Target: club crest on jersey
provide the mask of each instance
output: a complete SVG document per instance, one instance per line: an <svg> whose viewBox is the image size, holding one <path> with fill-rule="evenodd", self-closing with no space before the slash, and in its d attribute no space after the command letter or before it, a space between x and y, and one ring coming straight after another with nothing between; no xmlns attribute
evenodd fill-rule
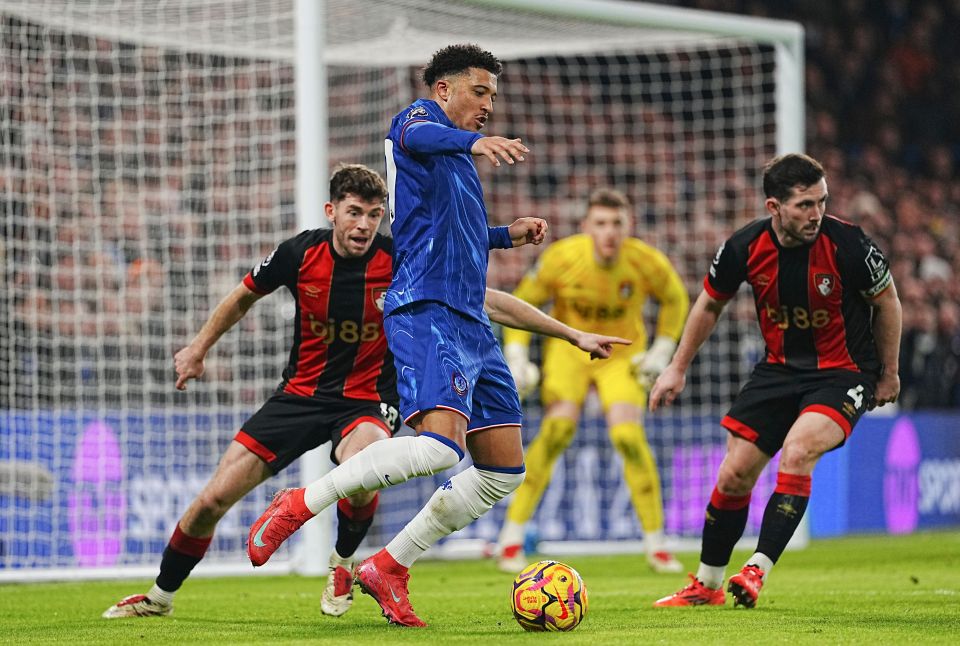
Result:
<svg viewBox="0 0 960 646"><path fill-rule="evenodd" d="M463 396L465 395L468 389L468 383L465 377L460 372L454 372L452 376L452 386L454 390L458 395Z"/></svg>
<svg viewBox="0 0 960 646"><path fill-rule="evenodd" d="M419 106L412 109L407 113L406 119L408 120L420 117L421 118L425 118L429 116L427 111L423 106Z"/></svg>
<svg viewBox="0 0 960 646"><path fill-rule="evenodd" d="M371 296L374 303L377 308L381 313L384 310L385 296L388 288L373 288L371 291Z"/></svg>
<svg viewBox="0 0 960 646"><path fill-rule="evenodd" d="M835 285L835 277L831 274L819 273L815 275L815 284L818 291L823 297L825 297L831 294Z"/></svg>
<svg viewBox="0 0 960 646"><path fill-rule="evenodd" d="M622 281L619 287L619 295L622 300L628 300L633 294L633 287L632 282L628 281Z"/></svg>

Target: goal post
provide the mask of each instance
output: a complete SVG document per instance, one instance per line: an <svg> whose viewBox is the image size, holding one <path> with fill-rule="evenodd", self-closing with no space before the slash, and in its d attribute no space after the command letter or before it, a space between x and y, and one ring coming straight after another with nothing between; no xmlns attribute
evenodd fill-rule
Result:
<svg viewBox="0 0 960 646"><path fill-rule="evenodd" d="M152 576L174 523L209 477L238 428L276 386L288 349L292 302L286 294L270 295L217 344L202 378L183 395L172 390L172 353L189 341L213 306L276 243L301 229L322 225L327 176L336 162L360 162L382 171L383 140L390 117L423 92L415 76L434 51L453 42L477 42L506 64L490 133L524 137L533 151L527 163L510 171L481 169L488 209L495 224L533 213L547 216L554 239L574 233L586 193L600 182L625 190L635 205L636 233L667 253L694 295L718 243L746 219L760 215L759 168L774 153L803 149L802 29L792 23L609 0L279 0L267 3L250 0L0 0L0 258L9 282L0 309L0 581L113 576ZM678 406L645 422L663 474L668 534L693 538L724 439L716 421L761 350L749 298L740 295L691 370L688 389ZM605 550L632 549L641 537L595 402L591 399L574 445L561 462L534 525L544 546ZM244 549L247 529L278 488L311 481L329 465L322 447L249 495L225 517L197 574L250 573ZM441 482L426 478L384 491L367 549L385 543L417 511ZM332 513L274 556L266 572L324 572ZM433 551L437 556L470 554L495 536L504 510L501 506ZM492 254L489 282L511 290L540 250L527 248ZM542 416L536 398L526 404L528 441Z"/></svg>
<svg viewBox="0 0 960 646"><path fill-rule="evenodd" d="M328 197L328 185L324 179L329 175L328 130L327 67L324 59L325 31L324 0L295 0L295 57L297 144L296 177L297 203L297 228L302 231L326 225L323 206ZM305 526L293 562L293 567L303 575L320 575L327 573L329 552L332 546L331 530L334 514L332 507L320 512L320 518ZM308 452L301 459L301 485L305 486L325 474L332 465L324 453L326 446Z"/></svg>

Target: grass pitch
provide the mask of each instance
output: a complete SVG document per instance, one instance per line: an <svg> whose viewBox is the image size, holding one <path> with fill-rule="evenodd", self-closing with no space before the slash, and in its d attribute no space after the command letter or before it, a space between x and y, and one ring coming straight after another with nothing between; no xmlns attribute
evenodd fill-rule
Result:
<svg viewBox="0 0 960 646"><path fill-rule="evenodd" d="M684 576L651 574L640 557L624 556L559 558L579 569L589 590L589 615L574 632L562 634L523 633L509 611L511 576L497 572L491 562L423 562L414 567L410 597L418 613L430 626L425 629L405 629L385 624L373 599L357 592L353 609L342 618L328 618L319 613L319 599L324 580L294 576L189 580L177 595L173 617L107 621L99 613L125 595L147 591L152 580L0 585L0 643L125 644L250 644L254 643L384 645L409 643L446 644L554 643L591 645L655 643L670 644L853 644L960 643L960 532L937 532L898 537L856 537L815 542L806 550L787 553L769 579L755 610L734 609L730 601L723 608L652 609L652 601L683 586ZM697 554L684 554L680 558L691 571L696 568ZM736 553L732 562L738 567L748 554Z"/></svg>

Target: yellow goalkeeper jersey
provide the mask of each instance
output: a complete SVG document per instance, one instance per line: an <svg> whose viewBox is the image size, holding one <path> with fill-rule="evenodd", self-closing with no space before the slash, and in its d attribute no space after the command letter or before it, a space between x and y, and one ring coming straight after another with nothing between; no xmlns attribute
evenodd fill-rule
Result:
<svg viewBox="0 0 960 646"><path fill-rule="evenodd" d="M643 320L643 309L648 296L660 303L655 334L678 340L689 308L689 298L680 278L668 259L662 252L636 238L625 239L616 262L608 266L602 265L595 258L593 240L588 234L577 234L553 243L543 252L534 268L524 277L514 292L515 296L538 307L548 302L553 301L552 316L573 327L594 333L620 336L634 341L632 346L616 346L615 354L631 356L647 349L647 335ZM512 329L505 329L503 342L529 344L530 333ZM551 338L547 340L548 344L567 342Z"/></svg>

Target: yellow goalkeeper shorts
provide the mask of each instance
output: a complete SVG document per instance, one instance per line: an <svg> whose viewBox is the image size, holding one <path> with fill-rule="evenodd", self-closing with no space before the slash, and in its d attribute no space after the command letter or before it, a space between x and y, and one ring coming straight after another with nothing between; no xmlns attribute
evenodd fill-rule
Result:
<svg viewBox="0 0 960 646"><path fill-rule="evenodd" d="M596 386L602 406L606 412L613 403L629 403L643 408L646 403L646 394L631 373L631 352L615 351L611 359L591 361L588 354L566 342L547 343L542 370L542 399L545 407L557 401L570 401L582 406L591 384Z"/></svg>

